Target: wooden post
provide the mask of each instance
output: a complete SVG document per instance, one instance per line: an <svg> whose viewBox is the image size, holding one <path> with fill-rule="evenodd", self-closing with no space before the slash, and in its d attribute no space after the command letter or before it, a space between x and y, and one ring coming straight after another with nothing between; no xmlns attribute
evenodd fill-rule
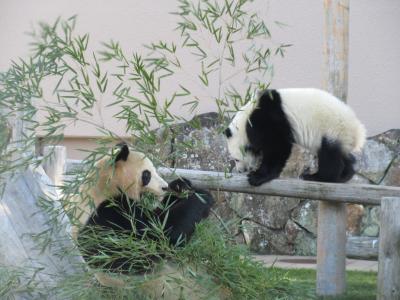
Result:
<svg viewBox="0 0 400 300"><path fill-rule="evenodd" d="M382 199L380 219L380 235L379 254L378 277L378 284L377 299L379 300L400 299L400 219L399 215L400 211L400 197L386 197Z"/></svg>
<svg viewBox="0 0 400 300"><path fill-rule="evenodd" d="M346 208L345 204L333 204L322 201L319 203L318 216L317 253L317 284L316 291L319 296L334 296L344 294L346 287L345 258L346 236ZM349 0L324 0L325 20L325 39L324 43L325 68L324 88L345 102L347 95L347 77L348 55L348 22Z"/></svg>
<svg viewBox="0 0 400 300"><path fill-rule="evenodd" d="M49 145L44 147L43 152L43 156L46 157L48 156L43 163L43 168L50 179L51 179L55 186L58 186L62 184L64 175L66 170L66 165L67 155L65 146L53 145Z"/></svg>
<svg viewBox="0 0 400 300"><path fill-rule="evenodd" d="M323 201L320 201L318 209L317 251L317 285L316 290L318 295L323 296L330 296L343 294L345 292L346 284L345 276L346 242L346 213L345 204L335 204Z"/></svg>
<svg viewBox="0 0 400 300"><path fill-rule="evenodd" d="M325 89L333 94L346 103L347 98L348 84L348 56L349 16L349 0L324 0L325 21L324 40L324 55L325 63L324 80L323 84Z"/></svg>

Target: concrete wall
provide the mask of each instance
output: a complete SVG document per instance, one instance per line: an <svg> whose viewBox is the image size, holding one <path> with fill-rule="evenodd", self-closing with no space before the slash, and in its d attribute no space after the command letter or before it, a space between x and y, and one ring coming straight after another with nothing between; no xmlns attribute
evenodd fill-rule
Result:
<svg viewBox="0 0 400 300"><path fill-rule="evenodd" d="M10 59L28 56L30 38L24 34L38 21L53 22L57 16L68 17L78 13L78 30L82 33L89 32L92 45L96 48L100 41L108 41L112 39L120 41L124 49L140 51L142 44L162 39L175 40L178 32L174 32L176 17L168 13L175 9L176 1L170 0L157 1L131 0L108 1L104 0L37 0L33 1L21 0L0 0L0 70L6 70L10 63ZM400 0L351 0L350 16L349 91L348 102L366 125L370 136L392 128L400 128L400 98L397 85L400 81ZM288 49L286 58L275 62L275 75L272 83L272 87L321 87L323 64L322 48L323 30L323 1L312 0L270 0L261 2L260 14L271 20L277 20L289 25L282 30L273 30L273 41L294 44ZM86 136L96 136L97 132L83 124L76 128L70 128L67 132L68 137L80 139ZM110 112L105 112L108 127L123 135L123 127L114 121ZM204 101L199 112L213 110L211 102ZM76 143L71 140L71 145Z"/></svg>

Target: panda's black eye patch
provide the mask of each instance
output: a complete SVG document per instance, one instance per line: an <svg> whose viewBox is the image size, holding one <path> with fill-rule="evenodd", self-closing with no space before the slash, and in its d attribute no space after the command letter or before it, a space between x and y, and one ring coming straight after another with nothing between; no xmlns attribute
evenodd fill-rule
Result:
<svg viewBox="0 0 400 300"><path fill-rule="evenodd" d="M142 185L144 186L148 185L151 179L151 172L148 170L144 170L142 173Z"/></svg>
<svg viewBox="0 0 400 300"><path fill-rule="evenodd" d="M224 133L227 138L228 138L232 137L232 133L230 128L229 127L225 129Z"/></svg>

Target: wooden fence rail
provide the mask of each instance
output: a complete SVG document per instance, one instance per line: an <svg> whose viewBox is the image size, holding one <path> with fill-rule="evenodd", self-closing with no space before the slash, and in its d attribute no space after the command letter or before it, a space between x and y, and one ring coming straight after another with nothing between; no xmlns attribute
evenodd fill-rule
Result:
<svg viewBox="0 0 400 300"><path fill-rule="evenodd" d="M400 196L400 187L395 187L358 184L340 184L315 182L292 179L277 179L257 187L249 186L246 175L238 174L226 174L222 172L202 171L197 170L177 169L159 168L158 171L161 175L167 178L171 178L175 176L185 177L192 181L197 187L215 190L256 194L302 198L317 200L324 200L334 203L352 203L372 205L380 205L382 197L393 197Z"/></svg>

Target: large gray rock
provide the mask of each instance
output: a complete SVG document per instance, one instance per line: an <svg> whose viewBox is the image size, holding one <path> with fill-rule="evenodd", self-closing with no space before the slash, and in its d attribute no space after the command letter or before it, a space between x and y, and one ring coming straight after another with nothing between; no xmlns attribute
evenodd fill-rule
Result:
<svg viewBox="0 0 400 300"><path fill-rule="evenodd" d="M293 145L292 152L281 174L280 178L299 178L302 173L306 169L311 173L317 170L317 162L314 156L306 149L297 145Z"/></svg>
<svg viewBox="0 0 400 300"><path fill-rule="evenodd" d="M382 181L382 185L393 186L400 186L400 155L395 159L394 159L389 168L383 180Z"/></svg>
<svg viewBox="0 0 400 300"><path fill-rule="evenodd" d="M359 173L370 180L375 184L379 184L383 178L388 168L395 157L395 153L391 150L384 144L372 139L368 140L360 157L358 167L358 173Z"/></svg>
<svg viewBox="0 0 400 300"><path fill-rule="evenodd" d="M242 198L230 202L232 207L239 216L249 219L258 224L272 229L283 229L289 217L292 210L297 207L300 200L293 198L278 197L272 196L265 196L249 194L242 194Z"/></svg>
<svg viewBox="0 0 400 300"><path fill-rule="evenodd" d="M392 129L385 132L372 137L370 138L372 139L387 146L389 149L398 155L400 152L400 129Z"/></svg>
<svg viewBox="0 0 400 300"><path fill-rule="evenodd" d="M249 245L251 250L257 253L262 254L277 254L290 255L294 254L293 245L290 244L287 236L284 230L274 230L260 225L249 220L247 221L243 221L242 228L243 233L246 241Z"/></svg>
<svg viewBox="0 0 400 300"><path fill-rule="evenodd" d="M372 237L376 237L379 235L380 223L380 207L376 206L372 207L367 207L365 210L364 216L362 218L361 231L361 235L366 236Z"/></svg>
<svg viewBox="0 0 400 300"><path fill-rule="evenodd" d="M308 232L314 234L316 237L317 231L317 223L318 205L318 201L303 201L291 212L291 220L299 226L304 229Z"/></svg>
<svg viewBox="0 0 400 300"><path fill-rule="evenodd" d="M374 183L382 185L395 186L400 186L400 129L393 129L370 138L364 151L363 154L364 163L361 163L359 173L369 179ZM380 207L367 207L364 208L364 212L360 226L360 234L363 236L378 237L380 228Z"/></svg>
<svg viewBox="0 0 400 300"><path fill-rule="evenodd" d="M293 254L296 255L306 255L304 256L316 255L316 235L310 232L291 220L288 221L285 227L285 233L288 239L290 245L293 245Z"/></svg>
<svg viewBox="0 0 400 300"><path fill-rule="evenodd" d="M362 219L364 215L365 210L363 205L355 204L348 204L346 208L347 216L347 234L351 236L358 236L361 232L361 225Z"/></svg>

